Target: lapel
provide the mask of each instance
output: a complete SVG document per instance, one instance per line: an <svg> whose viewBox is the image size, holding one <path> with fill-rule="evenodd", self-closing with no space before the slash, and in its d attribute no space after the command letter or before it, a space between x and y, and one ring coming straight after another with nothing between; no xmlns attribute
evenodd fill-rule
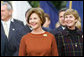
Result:
<svg viewBox="0 0 84 57"><path fill-rule="evenodd" d="M1 24L1 33L3 36L3 33L6 37L5 33L2 23Z"/></svg>
<svg viewBox="0 0 84 57"><path fill-rule="evenodd" d="M1 33L4 33L5 35L2 23L1 24Z"/></svg>
<svg viewBox="0 0 84 57"><path fill-rule="evenodd" d="M63 30L62 27L62 26L61 26L56 29L60 31Z"/></svg>
<svg viewBox="0 0 84 57"><path fill-rule="evenodd" d="M15 27L14 22L11 21L9 33L8 39L10 40L10 39L15 37L15 31L16 31Z"/></svg>
<svg viewBox="0 0 84 57"><path fill-rule="evenodd" d="M61 25L59 29L62 30L63 30L62 27Z"/></svg>

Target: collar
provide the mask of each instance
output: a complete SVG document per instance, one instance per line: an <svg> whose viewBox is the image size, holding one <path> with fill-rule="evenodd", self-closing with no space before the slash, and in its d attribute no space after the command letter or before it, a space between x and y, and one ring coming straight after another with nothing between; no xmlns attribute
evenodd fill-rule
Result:
<svg viewBox="0 0 84 57"><path fill-rule="evenodd" d="M14 20L15 19L11 18L11 21L14 22Z"/></svg>
<svg viewBox="0 0 84 57"><path fill-rule="evenodd" d="M14 22L14 19L12 18L11 18L7 21L11 20L9 21ZM1 20L1 22L5 22L3 21Z"/></svg>
<svg viewBox="0 0 84 57"><path fill-rule="evenodd" d="M63 25L62 27L63 31L65 28Z"/></svg>

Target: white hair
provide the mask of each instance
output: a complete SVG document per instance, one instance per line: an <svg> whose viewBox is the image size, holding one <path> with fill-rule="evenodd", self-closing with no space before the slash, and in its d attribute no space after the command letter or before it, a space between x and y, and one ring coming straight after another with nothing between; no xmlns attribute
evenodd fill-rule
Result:
<svg viewBox="0 0 84 57"><path fill-rule="evenodd" d="M0 6L7 5L7 9L10 10L12 10L13 9L12 4L8 1L4 1L0 4L2 5Z"/></svg>

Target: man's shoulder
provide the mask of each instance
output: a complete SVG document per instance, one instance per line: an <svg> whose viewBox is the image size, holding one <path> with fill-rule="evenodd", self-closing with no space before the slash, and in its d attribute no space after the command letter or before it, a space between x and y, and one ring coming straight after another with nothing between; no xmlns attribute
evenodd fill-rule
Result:
<svg viewBox="0 0 84 57"><path fill-rule="evenodd" d="M16 25L20 25L24 26L24 23L22 21L15 19L13 19L13 23Z"/></svg>
<svg viewBox="0 0 84 57"><path fill-rule="evenodd" d="M21 21L16 19L12 19L15 21L13 22L20 23L24 23Z"/></svg>
<svg viewBox="0 0 84 57"><path fill-rule="evenodd" d="M24 28L24 23L23 22L19 20L13 19L13 22L10 24L16 28L21 28L19 29Z"/></svg>

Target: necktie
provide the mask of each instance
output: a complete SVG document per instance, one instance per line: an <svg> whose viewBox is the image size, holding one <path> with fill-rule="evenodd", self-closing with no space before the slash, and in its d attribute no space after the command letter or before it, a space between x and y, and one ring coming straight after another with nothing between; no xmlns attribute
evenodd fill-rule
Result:
<svg viewBox="0 0 84 57"><path fill-rule="evenodd" d="M8 37L8 27L6 21L4 24L5 35L6 33L7 39Z"/></svg>

